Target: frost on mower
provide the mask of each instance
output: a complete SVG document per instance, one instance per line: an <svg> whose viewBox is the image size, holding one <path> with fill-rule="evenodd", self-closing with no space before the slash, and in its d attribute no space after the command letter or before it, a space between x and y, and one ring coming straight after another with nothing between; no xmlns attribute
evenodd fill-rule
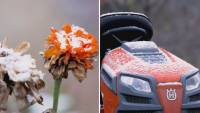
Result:
<svg viewBox="0 0 200 113"><path fill-rule="evenodd" d="M100 57L102 67L101 68L101 74L100 85L102 98L101 101L102 106L101 107L100 113L200 113L200 97L200 77L199 70L190 64L179 58L167 51L157 46L154 42L150 41L153 34L153 29L150 21L147 16L137 13L119 12L121 13L111 13L105 14L100 17L100 28L101 44L100 48L101 52Z"/></svg>
<svg viewBox="0 0 200 113"><path fill-rule="evenodd" d="M45 87L45 84L43 80L42 80L44 75L42 72L36 69L36 62L34 58L29 55L21 55L30 48L30 45L27 41L23 42L19 45L13 50L8 48L7 38L5 38L3 42L4 43L0 43L0 110L4 110L4 112L7 108L7 104L9 93L11 96L12 92L15 95L19 111L23 111L24 110L30 106L36 103L36 102L42 105L43 99L39 92L40 89ZM33 98L31 102L28 101L27 97L29 94Z"/></svg>

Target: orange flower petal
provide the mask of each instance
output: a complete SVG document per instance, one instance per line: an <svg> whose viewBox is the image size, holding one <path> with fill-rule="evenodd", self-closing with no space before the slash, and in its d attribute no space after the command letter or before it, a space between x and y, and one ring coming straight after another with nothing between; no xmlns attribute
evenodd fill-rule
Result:
<svg viewBox="0 0 200 113"><path fill-rule="evenodd" d="M58 48L60 48L61 44L62 43L56 42L54 42L54 45Z"/></svg>
<svg viewBox="0 0 200 113"><path fill-rule="evenodd" d="M51 30L53 33L58 32L59 32L59 31L55 29L52 27L51 26Z"/></svg>
<svg viewBox="0 0 200 113"><path fill-rule="evenodd" d="M70 53L67 53L63 61L65 65L66 64L67 65L70 58Z"/></svg>
<svg viewBox="0 0 200 113"><path fill-rule="evenodd" d="M56 47L53 51L53 54L57 56L58 56L60 52L59 51Z"/></svg>
<svg viewBox="0 0 200 113"><path fill-rule="evenodd" d="M72 31L71 26L66 24L62 27L62 30L64 30L66 34L73 32Z"/></svg>
<svg viewBox="0 0 200 113"><path fill-rule="evenodd" d="M46 47L48 45L53 43L50 42L46 42L44 46Z"/></svg>
<svg viewBox="0 0 200 113"><path fill-rule="evenodd" d="M53 51L57 48L50 48L46 50L44 54L44 55L46 58L50 58L53 54Z"/></svg>
<svg viewBox="0 0 200 113"><path fill-rule="evenodd" d="M92 42L90 43L94 44L98 43L98 40L94 37L92 37Z"/></svg>
<svg viewBox="0 0 200 113"><path fill-rule="evenodd" d="M87 59L85 57L85 62L88 70L89 68L90 70L91 66Z"/></svg>
<svg viewBox="0 0 200 113"><path fill-rule="evenodd" d="M59 51L63 54L65 54L67 51L67 49L62 49Z"/></svg>
<svg viewBox="0 0 200 113"><path fill-rule="evenodd" d="M75 33L76 37L82 37L83 35L83 31L79 30Z"/></svg>
<svg viewBox="0 0 200 113"><path fill-rule="evenodd" d="M89 33L86 35L85 36L86 39L89 39L93 36Z"/></svg>
<svg viewBox="0 0 200 113"><path fill-rule="evenodd" d="M65 40L66 44L70 44L68 39Z"/></svg>
<svg viewBox="0 0 200 113"><path fill-rule="evenodd" d="M85 50L81 47L77 47L79 48L73 48L73 52L74 50L77 54L78 53L82 51L83 51Z"/></svg>

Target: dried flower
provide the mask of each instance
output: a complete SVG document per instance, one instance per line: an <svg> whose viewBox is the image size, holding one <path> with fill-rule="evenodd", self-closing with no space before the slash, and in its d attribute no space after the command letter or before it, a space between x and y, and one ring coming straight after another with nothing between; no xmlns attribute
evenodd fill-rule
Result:
<svg viewBox="0 0 200 113"><path fill-rule="evenodd" d="M42 113L56 113L52 110L54 109L49 108L49 109L46 110Z"/></svg>
<svg viewBox="0 0 200 113"><path fill-rule="evenodd" d="M36 103L36 102L42 105L43 99L41 95L39 94L39 90L45 86L43 79L44 74L36 69L35 59L30 56L32 55L20 55L29 49L30 48L30 44L26 41L17 46L14 50L8 48L7 37L6 37L3 42L4 43L0 43L0 110L6 110L7 108L6 104L8 99L9 93L11 96L12 92L15 95L19 111L23 111L24 110L30 106ZM30 103L26 97L30 95L33 99Z"/></svg>
<svg viewBox="0 0 200 113"><path fill-rule="evenodd" d="M52 33L50 33L48 38L47 39L48 42L44 44L46 48L44 51L39 53L45 58L44 68L48 70L53 75L54 79L61 78L67 78L68 76L68 71L72 70L72 72L75 78L80 82L85 78L87 77L87 69L93 69L93 61L95 60L91 59L99 54L98 53L99 46L97 45L98 41L96 38L89 33L87 33L84 29L77 26L72 25L72 26L66 24L62 27L62 31L54 30L56 29L51 28Z"/></svg>

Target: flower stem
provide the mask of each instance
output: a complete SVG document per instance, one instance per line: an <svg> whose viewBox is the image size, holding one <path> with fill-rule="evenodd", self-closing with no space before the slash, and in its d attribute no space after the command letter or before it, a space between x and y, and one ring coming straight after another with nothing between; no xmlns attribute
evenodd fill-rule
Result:
<svg viewBox="0 0 200 113"><path fill-rule="evenodd" d="M53 109L55 113L57 113L58 103L59 95L60 85L62 81L62 78L58 78L56 79L55 80L54 85L54 89L53 102Z"/></svg>

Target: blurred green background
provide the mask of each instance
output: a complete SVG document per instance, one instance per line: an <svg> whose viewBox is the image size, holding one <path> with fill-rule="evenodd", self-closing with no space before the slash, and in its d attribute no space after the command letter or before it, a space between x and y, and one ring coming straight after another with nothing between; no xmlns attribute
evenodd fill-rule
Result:
<svg viewBox="0 0 200 113"><path fill-rule="evenodd" d="M151 21L153 26L154 32L152 39L159 47L163 48L168 51L177 56L190 63L196 67L200 69L200 6L200 1L198 0L101 0L100 7L100 13L102 14L110 12L135 12L142 13L148 16Z"/></svg>
<svg viewBox="0 0 200 113"><path fill-rule="evenodd" d="M58 30L61 30L61 27L66 23L71 25L73 24L85 28L85 30L93 35L98 39L99 37L99 0L35 0L30 1L24 0L13 0L5 1L1 0L0 3L0 36L1 42L7 35L8 37L9 48L10 47L14 48L22 42L26 40L26 41L30 42L31 46L29 50L24 54L31 54L36 60L37 68L42 70L45 74L44 80L46 84L45 88L40 91L43 96L44 100L44 106L36 104L30 107L21 113L40 113L45 110L52 107L53 100L52 96L53 92L53 85L54 83L51 75L48 71L43 68L43 58L39 55L39 51L44 51L44 44L46 41L46 39L51 32L50 27L53 27ZM88 78L84 79L82 83L77 82L70 72L68 79L63 79L61 86L61 93L58 113L97 113L99 109L99 71L98 60L95 63L95 69L91 71L90 69L88 72ZM7 105L9 110L1 113L19 113L17 106L16 101L14 96L10 96Z"/></svg>

